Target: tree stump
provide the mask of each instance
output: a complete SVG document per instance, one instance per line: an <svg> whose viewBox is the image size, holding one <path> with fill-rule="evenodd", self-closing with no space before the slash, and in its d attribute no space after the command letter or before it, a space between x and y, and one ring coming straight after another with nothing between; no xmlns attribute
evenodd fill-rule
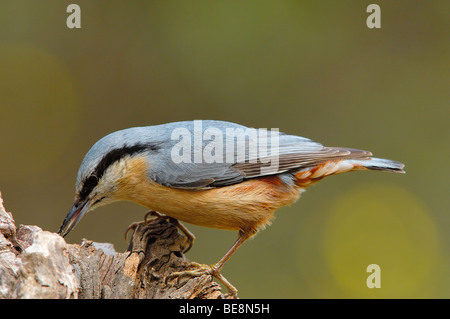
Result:
<svg viewBox="0 0 450 319"><path fill-rule="evenodd" d="M46 231L36 226L20 225L17 229L11 213L5 211L0 192L0 298L59 298L102 299L117 298L212 299L227 298L221 291L221 286L212 280L211 276L205 275L192 278L183 278L166 282L167 276L173 272L185 270L188 262L182 252L186 241L176 227L165 219L155 219L135 224L133 233L128 250L122 253L116 252L112 244L98 243L83 239L81 244L69 244L58 234Z"/></svg>

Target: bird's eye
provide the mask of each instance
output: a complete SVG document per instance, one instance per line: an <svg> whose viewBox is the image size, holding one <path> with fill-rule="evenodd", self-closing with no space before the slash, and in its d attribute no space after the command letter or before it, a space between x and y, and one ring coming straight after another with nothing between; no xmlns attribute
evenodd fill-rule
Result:
<svg viewBox="0 0 450 319"><path fill-rule="evenodd" d="M98 178L94 175L92 175L85 181L84 186L84 187L91 188L91 189L95 187L98 183Z"/></svg>
<svg viewBox="0 0 450 319"><path fill-rule="evenodd" d="M86 198L91 192L93 189L98 183L98 178L94 175L92 175L84 182L83 187L80 193L80 197L82 198Z"/></svg>

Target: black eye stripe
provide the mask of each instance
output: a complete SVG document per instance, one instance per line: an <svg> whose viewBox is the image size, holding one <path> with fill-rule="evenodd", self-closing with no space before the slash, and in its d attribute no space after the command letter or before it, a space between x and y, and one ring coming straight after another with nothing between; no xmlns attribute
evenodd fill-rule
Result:
<svg viewBox="0 0 450 319"><path fill-rule="evenodd" d="M84 182L82 190L80 192L80 199L85 199L98 184L98 178L94 175L92 175Z"/></svg>
<svg viewBox="0 0 450 319"><path fill-rule="evenodd" d="M105 154L105 155L102 159L98 164L93 173L83 182L83 186L79 194L80 200L85 200L91 192L98 184L99 181L109 166L126 156L136 154L145 150L157 151L159 148L159 144L153 143L155 144L138 144L134 146L125 146L121 148L114 149Z"/></svg>
<svg viewBox="0 0 450 319"><path fill-rule="evenodd" d="M98 183L98 179L95 175L91 175L85 182L84 185L88 187L95 187Z"/></svg>

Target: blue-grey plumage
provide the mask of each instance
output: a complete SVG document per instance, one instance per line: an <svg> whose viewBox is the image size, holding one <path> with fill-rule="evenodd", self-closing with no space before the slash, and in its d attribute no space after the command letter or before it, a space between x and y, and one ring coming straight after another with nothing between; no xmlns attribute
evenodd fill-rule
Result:
<svg viewBox="0 0 450 319"><path fill-rule="evenodd" d="M274 211L297 200L301 192L311 184L327 176L355 170L378 170L404 173L402 163L385 159L373 158L369 151L338 147L326 147L307 138L281 133L276 130L254 129L230 122L206 120L177 122L154 126L130 128L114 132L97 141L88 152L82 162L77 175L75 203L58 231L65 237L85 213L99 206L118 200L129 200L179 220L208 227L237 230L241 233L237 243L211 272L216 276L224 263L239 245L270 222Z"/></svg>
<svg viewBox="0 0 450 319"><path fill-rule="evenodd" d="M226 149L226 143L223 143L223 162L208 163L204 161L197 163L174 163L171 157L171 151L179 140L172 136L174 131L181 128L186 130L194 137L194 120L153 126L129 128L112 133L99 140L87 153L80 167L77 178L77 191L81 187L83 182L94 170L102 159L110 152L118 149L142 146L139 151L146 154L151 167L148 173L151 178L165 186L179 187L203 179L208 180L212 178L216 181L225 175L230 174L234 177L241 174L229 169L237 164L237 154L234 149ZM352 150L341 148L327 148L318 143L306 138L280 133L279 138L279 145L280 169L272 173L279 173L295 168L310 165L329 157L339 158L350 155ZM247 127L230 122L206 120L202 121L201 134L211 128L218 129L225 136L228 129L248 129ZM260 175L261 163L255 165L247 164L246 176L256 177ZM386 160L383 164L388 169L401 170L401 163ZM201 138L201 147L204 148L210 141ZM257 175L249 174L249 168L256 169ZM230 152L233 152L231 162L226 160ZM247 161L250 155L246 148L245 158ZM194 152L194 138L190 142ZM360 153L369 156L370 152ZM244 135L247 140L252 137ZM245 165L236 165L241 168ZM261 161L261 156L256 158ZM236 135L235 140L240 137ZM268 136L272 133L268 131ZM359 150L352 151L365 152ZM270 147L270 138L268 147Z"/></svg>
<svg viewBox="0 0 450 319"><path fill-rule="evenodd" d="M88 152L82 162L76 180L77 203L94 194L95 200L91 200L89 205L85 205L83 214L78 215L78 221L88 210L118 199L113 196L122 173L126 174L118 163L125 163L133 157L142 156L147 162L146 178L166 187L184 189L196 190L227 186L237 184L249 179L289 172L293 182L295 172L311 169L324 162L345 160L344 164L353 165L350 170L359 168L403 172L403 164L395 161L372 158L370 152L346 148L326 147L307 138L266 130L252 131L247 127L230 122L206 120L176 122L153 126L130 128L114 132L97 141ZM229 138L230 133L233 147L229 147L228 140L224 140L215 146L221 148L222 156L214 162L209 162L202 157L199 162L194 153L199 150L201 156L206 146L215 138ZM184 135L177 134L177 130L191 137L187 142L189 146L188 161L175 163L173 159L173 151ZM272 145L272 135L277 138L277 151L275 155L268 152L260 154L249 146L252 141L256 146L265 141L268 151ZM273 170L263 171L273 156L277 156L277 164ZM237 144L241 138L246 141L243 152L244 156L239 157ZM208 138L204 137L207 131L212 131ZM77 224L72 221L72 228Z"/></svg>
<svg viewBox="0 0 450 319"><path fill-rule="evenodd" d="M183 121L153 126L129 128L111 133L96 142L86 155L80 167L77 178L77 191L81 187L83 182L94 170L102 159L111 151L141 145L143 153L148 153L148 159L152 165L149 174L153 179L158 180L164 185L171 186L182 186L183 182L187 183L191 180L196 180L203 177L208 178L213 177L217 179L219 175L229 173L228 167L236 163L237 155L234 150L226 149L226 143L223 143L223 158L222 163L207 163L203 161L194 163L194 156L191 156L192 163L174 163L171 157L172 150L179 141L174 133L178 130L183 129L193 137L190 141L192 153L195 151L195 136L196 132L195 121ZM280 139L280 154L323 152L323 146L308 139L296 136L281 134ZM206 131L212 128L219 130L225 137L228 130L236 130L240 129L245 132L247 127L230 122L206 120L201 122L200 141L203 149L210 141L201 138ZM226 160L229 156L228 152L233 152L231 162ZM248 141L253 137L243 134ZM246 159L251 155L247 148ZM235 142L240 136L234 136ZM270 137L268 142L270 148Z"/></svg>

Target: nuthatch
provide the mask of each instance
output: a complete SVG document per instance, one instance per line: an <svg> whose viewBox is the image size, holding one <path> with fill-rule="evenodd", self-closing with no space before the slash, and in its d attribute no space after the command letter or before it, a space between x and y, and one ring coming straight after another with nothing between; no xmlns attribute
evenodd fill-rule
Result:
<svg viewBox="0 0 450 319"><path fill-rule="evenodd" d="M211 275L222 281L232 296L238 292L220 273L225 263L244 242L270 223L277 209L295 202L309 185L327 176L357 170L374 170L404 173L402 163L385 159L373 158L369 151L337 147L326 147L309 139L262 129L254 130L234 123L219 121L185 121L153 126L129 128L112 133L97 141L86 155L79 169L76 182L76 195L74 204L64 221L58 233L65 237L87 212L111 202L125 200L134 202L155 211L163 213L169 218L207 227L239 231L238 239L227 253L215 264L211 266L192 263L190 270L174 273L172 277ZM188 237L192 244L193 236Z"/></svg>

